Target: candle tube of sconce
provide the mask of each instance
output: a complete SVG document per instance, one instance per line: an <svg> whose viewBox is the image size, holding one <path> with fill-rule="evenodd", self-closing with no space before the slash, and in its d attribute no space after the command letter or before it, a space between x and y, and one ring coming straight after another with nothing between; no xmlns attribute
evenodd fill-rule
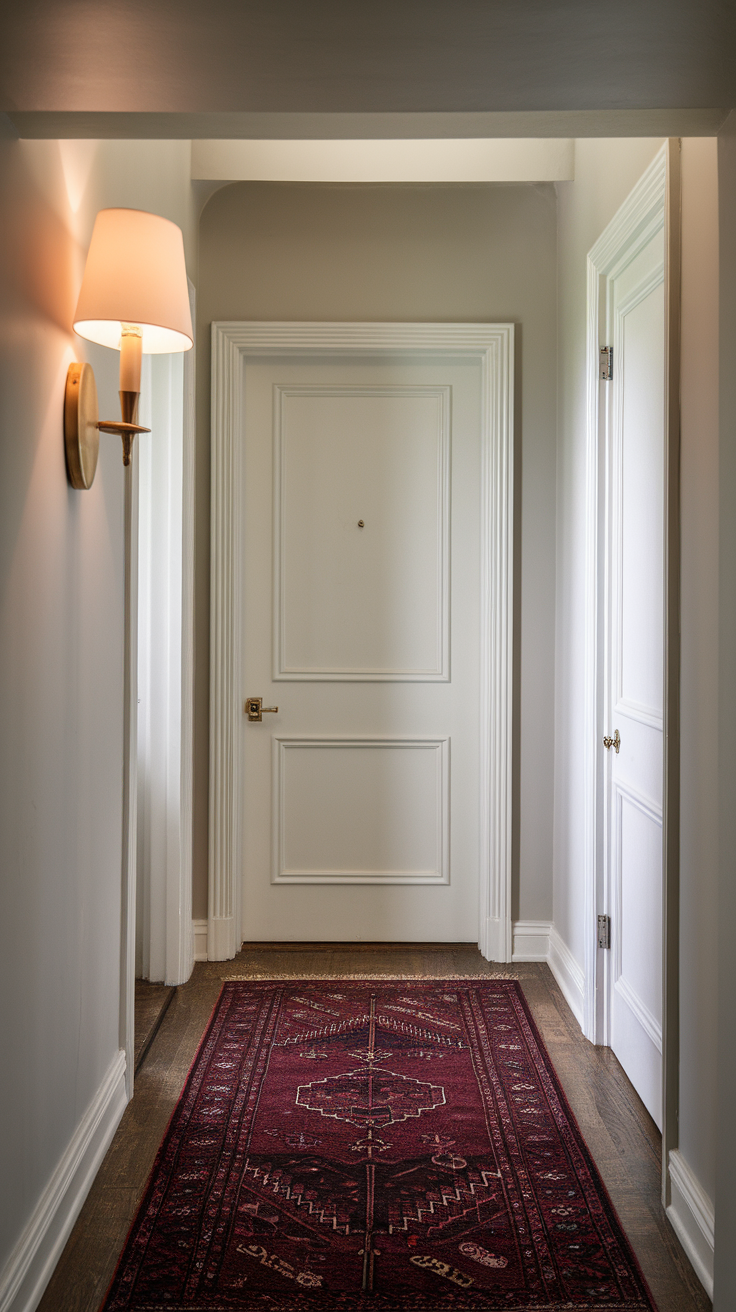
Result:
<svg viewBox="0 0 736 1312"><path fill-rule="evenodd" d="M120 391L140 392L141 365L142 353L142 337L139 328L130 329L124 326L120 341Z"/></svg>
<svg viewBox="0 0 736 1312"><path fill-rule="evenodd" d="M128 423L137 423L138 398L140 391L142 347L142 336L138 328L130 328L126 325L123 329L120 340L120 375L119 386L122 418Z"/></svg>

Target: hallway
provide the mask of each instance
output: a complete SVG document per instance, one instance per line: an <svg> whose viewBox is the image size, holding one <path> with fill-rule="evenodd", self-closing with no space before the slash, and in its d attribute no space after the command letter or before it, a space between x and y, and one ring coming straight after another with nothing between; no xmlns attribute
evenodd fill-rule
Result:
<svg viewBox="0 0 736 1312"><path fill-rule="evenodd" d="M659 1141L609 1052L592 1048L597 962L596 914L611 912L592 885L598 869L591 800L608 730L589 717L598 545L587 518L598 453L587 406L597 351L586 346L589 254L663 146L663 130L694 132L682 139L681 609L679 826L672 849L679 865L680 961L665 1045L672 1060L669 1214L708 1291L713 1290L715 1212L724 1253L715 1280L717 1312L733 1312L735 1169L732 1163L734 961L730 943L735 775L729 773L736 640L731 583L736 556L731 361L736 325L736 278L729 234L736 209L736 113L717 138L726 110L710 118L547 122L547 132L584 131L562 142L575 171L472 182L279 181L225 169L212 180L203 176L202 149L223 126L199 122L200 138L146 136L146 116L128 118L125 140L101 116L82 133L78 120L4 126L1 214L11 236L2 264L3 350L2 747L3 914L8 930L4 962L3 1111L0 1312L34 1312L104 1154L111 1150L46 1297L46 1307L99 1308L156 1151L223 978L241 938L285 939L286 926L263 928L238 913L243 871L210 827L213 724L211 625L211 454L210 341L213 323L514 325L513 639L511 771L497 884L511 896L480 905L479 941L486 956L516 963L584 1129L663 1308L708 1307L660 1207ZM123 676L136 665L125 583L134 579L133 480L124 483L118 443L102 442L97 481L86 493L70 491L64 463L62 397L68 362L94 359L104 414L117 411L117 356L76 340L70 328L85 253L99 208L140 206L181 226L197 321L197 347L178 371L161 356L142 393L154 436L140 451L140 543L161 527L160 506L176 502L167 537L139 568L138 755L133 748L136 695ZM115 1134L131 1092L133 975L182 983L142 1052L136 1098ZM251 970L364 970L365 948L324 946L320 949L259 947L236 959ZM467 943L460 951L375 949L387 968L416 974L492 970ZM266 667L234 679L233 741L239 741L243 695L285 706L290 680L271 694ZM432 925L392 917L379 889L380 924L361 921L355 938L433 938ZM350 936L331 888L326 930L345 941ZM470 126L450 116L443 130L458 151ZM449 939L476 937L474 925L442 923ZM263 729L243 727L263 753L273 717ZM351 733L386 732L368 712ZM323 927L299 921L295 937L319 936ZM474 123L473 133L501 131L493 116ZM252 484L266 507L270 476ZM166 131L195 131L172 114Z"/></svg>
<svg viewBox="0 0 736 1312"><path fill-rule="evenodd" d="M139 986L137 1013L142 1026L151 1026L151 1015L163 1011L163 1017L142 1060L131 1101L39 1307L42 1312L97 1312L113 1273L156 1154L224 978L391 975L411 977L464 975L491 976L496 973L519 979L571 1105L638 1258L660 1312L708 1312L710 1304L664 1214L660 1200L660 1135L609 1049L592 1047L584 1038L546 963L526 963L510 970L489 965L473 945L291 945L246 945L231 963L198 963L189 982L179 987L168 1003L168 991L156 985Z"/></svg>

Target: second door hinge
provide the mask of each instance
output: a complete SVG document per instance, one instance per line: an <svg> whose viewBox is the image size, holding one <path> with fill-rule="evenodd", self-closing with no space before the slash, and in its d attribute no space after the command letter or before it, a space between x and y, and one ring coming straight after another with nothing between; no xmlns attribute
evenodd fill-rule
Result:
<svg viewBox="0 0 736 1312"><path fill-rule="evenodd" d="M611 932L610 925L610 917L607 915L598 915L597 919L598 931L598 947L604 949L611 949L610 936Z"/></svg>
<svg viewBox="0 0 736 1312"><path fill-rule="evenodd" d="M606 381L610 381L613 377L613 346L602 346L600 349L600 360L599 379Z"/></svg>

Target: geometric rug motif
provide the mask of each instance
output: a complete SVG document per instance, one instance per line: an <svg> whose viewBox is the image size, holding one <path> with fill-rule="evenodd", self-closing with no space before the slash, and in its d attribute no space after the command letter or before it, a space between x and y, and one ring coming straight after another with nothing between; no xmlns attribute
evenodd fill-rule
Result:
<svg viewBox="0 0 736 1312"><path fill-rule="evenodd" d="M468 1312L474 1310L653 1312L652 1298L560 1086L517 981L502 980L298 980L226 982L166 1134L104 1306L105 1312L228 1312L257 1308L267 1312Z"/></svg>

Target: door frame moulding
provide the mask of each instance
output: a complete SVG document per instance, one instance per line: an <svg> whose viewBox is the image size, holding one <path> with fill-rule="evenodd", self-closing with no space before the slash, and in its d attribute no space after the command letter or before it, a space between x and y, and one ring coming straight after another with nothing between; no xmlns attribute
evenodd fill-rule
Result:
<svg viewBox="0 0 736 1312"><path fill-rule="evenodd" d="M228 960L239 950L241 939L242 836L240 826L242 773L241 570L243 525L240 489L245 361L272 357L349 358L369 353L375 358L455 356L480 362L482 379L481 440L481 632L480 671L481 788L479 946L486 959L504 962L511 960L512 784L513 500L513 409L514 324L214 322L212 328L210 710L209 884L208 953L210 960Z"/></svg>
<svg viewBox="0 0 736 1312"><path fill-rule="evenodd" d="M192 916L193 705L194 654L194 450L195 444L194 352L147 357L146 416L154 435L140 445L138 649L138 868L140 969L144 979L175 985L188 981L194 962L194 934ZM195 321L195 290L189 283L190 307Z"/></svg>
<svg viewBox="0 0 736 1312"><path fill-rule="evenodd" d="M138 594L138 451L134 446L133 458L124 471L124 647L123 674L123 759L120 974L119 1047L125 1054L125 1088L127 1101L133 1096L134 1066L137 841L137 790Z"/></svg>
<svg viewBox="0 0 736 1312"><path fill-rule="evenodd" d="M596 916L605 910L603 880L603 766L601 756L603 717L605 569L605 454L599 374L599 346L604 346L606 279L626 263L659 225L665 232L665 400L664 619L663 906L663 1201L669 1203L668 1155L677 1145L678 1079L679 803L679 542L680 144L678 139L668 139L587 256L587 409L586 472L584 746L585 828L584 965L583 1032L594 1044L610 1043L607 1005L609 954L597 947Z"/></svg>

